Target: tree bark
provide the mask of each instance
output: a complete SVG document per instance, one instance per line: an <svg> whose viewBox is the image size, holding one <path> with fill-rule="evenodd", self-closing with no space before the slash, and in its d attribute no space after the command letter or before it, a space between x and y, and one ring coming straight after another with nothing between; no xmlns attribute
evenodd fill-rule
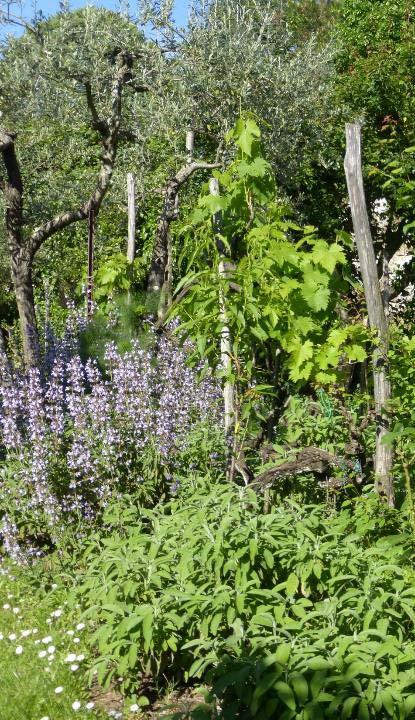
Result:
<svg viewBox="0 0 415 720"><path fill-rule="evenodd" d="M186 138L186 147L188 154L188 161L166 184L163 190L163 207L157 224L150 270L147 283L147 294L161 293L158 312L159 322L162 321L165 310L165 299L168 294L169 278L169 263L171 259L169 255L169 236L171 222L178 218L178 197L180 189L184 185L194 172L203 169L213 169L221 166L217 163L192 162L193 138L192 131L188 131Z"/></svg>
<svg viewBox="0 0 415 720"><path fill-rule="evenodd" d="M375 480L376 491L387 501L390 506L394 506L394 490L392 474L393 458L393 448L383 442L385 436L389 431L389 411L388 407L391 397L391 388L388 370L389 327L381 291L376 260L366 204L361 163L361 128L359 124L346 124L346 153L344 163L354 231L365 295L370 327L376 335L376 343L373 353L373 370L376 423Z"/></svg>

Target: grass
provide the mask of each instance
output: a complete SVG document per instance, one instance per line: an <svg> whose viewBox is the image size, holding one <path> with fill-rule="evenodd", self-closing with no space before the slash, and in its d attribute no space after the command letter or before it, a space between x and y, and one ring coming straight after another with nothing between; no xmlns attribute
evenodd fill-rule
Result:
<svg viewBox="0 0 415 720"><path fill-rule="evenodd" d="M31 573L13 565L0 561L0 720L98 720L109 717L128 718L139 717L126 710L120 711L120 698L114 693L102 694L88 690L85 675L88 657L83 625L67 615L62 588L53 583L44 585L41 581L36 584Z"/></svg>

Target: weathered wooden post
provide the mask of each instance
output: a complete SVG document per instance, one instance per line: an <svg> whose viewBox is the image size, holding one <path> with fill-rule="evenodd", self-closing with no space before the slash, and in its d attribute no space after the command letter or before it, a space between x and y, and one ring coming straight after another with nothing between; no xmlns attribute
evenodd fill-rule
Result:
<svg viewBox="0 0 415 720"><path fill-rule="evenodd" d="M135 235L136 231L135 224L135 178L133 173L127 173L127 189L128 211L128 233L127 256L129 263L133 263L135 256Z"/></svg>
<svg viewBox="0 0 415 720"><path fill-rule="evenodd" d="M374 397L376 418L375 485L378 493L385 498L390 506L394 506L394 492L392 472L393 460L393 447L384 444L383 439L389 431L389 414L388 404L391 398L391 388L388 371L389 328L382 297L372 237L367 210L363 181L361 157L361 128L359 124L346 124L346 153L344 163L356 245L359 259L370 326L376 336L376 342L373 354Z"/></svg>
<svg viewBox="0 0 415 720"><path fill-rule="evenodd" d="M223 390L224 406L224 423L226 436L231 439L235 418L234 382L229 378L232 372L232 340L226 310L226 299L222 288L219 292L219 297L221 328L220 350L221 358L221 362L225 375L225 381ZM218 238L217 243L219 252L221 256L218 269L219 279L221 282L227 275L227 267L223 255L224 249L220 240ZM219 196L219 184L217 178L210 178L209 183L209 188L211 195ZM219 215L214 219L215 231L219 230L220 219Z"/></svg>
<svg viewBox="0 0 415 720"><path fill-rule="evenodd" d="M194 142L195 134L193 130L188 130L186 134L186 142L187 160L187 164L191 164L192 163L194 147Z"/></svg>
<svg viewBox="0 0 415 720"><path fill-rule="evenodd" d="M94 211L91 207L88 213L88 247L87 270L87 285L86 289L87 311L87 316L89 319L92 315L93 309L93 282L94 260L94 249L95 227L95 216Z"/></svg>

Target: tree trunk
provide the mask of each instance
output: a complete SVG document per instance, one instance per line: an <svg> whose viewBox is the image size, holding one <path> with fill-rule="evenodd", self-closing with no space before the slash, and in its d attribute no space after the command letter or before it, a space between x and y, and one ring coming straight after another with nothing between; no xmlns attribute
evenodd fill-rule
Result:
<svg viewBox="0 0 415 720"><path fill-rule="evenodd" d="M373 243L365 199L361 162L361 129L359 124L346 124L346 152L344 164L351 209L354 231L365 295L370 327L376 334L376 344L373 354L374 397L376 418L375 480L377 492L388 501L389 506L394 506L394 491L392 474L393 458L393 448L383 442L385 436L389 431L389 412L388 407L391 397L391 388L388 371L389 327L381 292Z"/></svg>
<svg viewBox="0 0 415 720"><path fill-rule="evenodd" d="M11 269L21 330L23 349L23 358L25 367L28 368L39 366L40 358L39 339L36 320L32 278L32 260L22 252L12 255L11 262Z"/></svg>
<svg viewBox="0 0 415 720"><path fill-rule="evenodd" d="M162 321L165 304L165 291L168 292L169 282L169 262L171 258L171 251L169 254L170 232L171 222L177 219L179 210L179 191L195 171L220 167L219 163L192 162L194 143L194 132L189 130L186 135L187 162L166 184L163 190L163 207L157 224L150 270L147 282L147 294L161 293L158 311L159 321Z"/></svg>

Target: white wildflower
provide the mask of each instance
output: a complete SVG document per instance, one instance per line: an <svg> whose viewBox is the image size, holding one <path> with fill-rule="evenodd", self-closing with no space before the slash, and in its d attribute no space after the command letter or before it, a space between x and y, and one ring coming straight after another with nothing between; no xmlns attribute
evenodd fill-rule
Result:
<svg viewBox="0 0 415 720"><path fill-rule="evenodd" d="M72 653L71 653L69 654L68 654L64 661L67 662L72 662L76 660L77 658L76 654Z"/></svg>
<svg viewBox="0 0 415 720"><path fill-rule="evenodd" d="M72 709L76 711L80 709L81 705L81 702L77 700L72 703Z"/></svg>
<svg viewBox="0 0 415 720"><path fill-rule="evenodd" d="M71 664L70 667L71 671L74 672L78 670L79 669L79 665L77 664Z"/></svg>
<svg viewBox="0 0 415 720"><path fill-rule="evenodd" d="M49 647L48 645L47 652L50 654L54 654L55 650L55 646L51 645Z"/></svg>
<svg viewBox="0 0 415 720"><path fill-rule="evenodd" d="M81 630L85 628L85 624L81 622L82 623L78 623L76 627L77 630Z"/></svg>
<svg viewBox="0 0 415 720"><path fill-rule="evenodd" d="M42 643L45 644L49 645L52 641L53 638L51 636L47 636L43 638L42 639Z"/></svg>
<svg viewBox="0 0 415 720"><path fill-rule="evenodd" d="M18 645L15 650L15 652L17 655L21 655L23 652L23 647L20 645Z"/></svg>
<svg viewBox="0 0 415 720"><path fill-rule="evenodd" d="M17 637L15 633L11 633L8 637L10 641L14 641L16 638Z"/></svg>
<svg viewBox="0 0 415 720"><path fill-rule="evenodd" d="M46 650L42 650L38 653L38 657L41 658L45 657L47 654Z"/></svg>
<svg viewBox="0 0 415 720"><path fill-rule="evenodd" d="M62 686L58 686L59 687L56 687L54 692L56 693L54 694L58 694L62 693L64 688Z"/></svg>

